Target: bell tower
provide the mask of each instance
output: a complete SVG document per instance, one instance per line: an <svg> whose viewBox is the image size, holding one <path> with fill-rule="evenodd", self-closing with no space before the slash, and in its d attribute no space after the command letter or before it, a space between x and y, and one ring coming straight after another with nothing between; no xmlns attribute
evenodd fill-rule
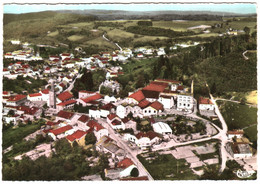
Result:
<svg viewBox="0 0 260 184"><path fill-rule="evenodd" d="M56 95L54 85L54 80L52 80L51 83L51 90L49 92L49 107L55 109L56 109Z"/></svg>

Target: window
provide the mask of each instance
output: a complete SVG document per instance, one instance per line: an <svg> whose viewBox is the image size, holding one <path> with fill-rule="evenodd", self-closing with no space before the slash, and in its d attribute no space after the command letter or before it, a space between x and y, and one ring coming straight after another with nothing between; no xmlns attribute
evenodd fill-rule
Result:
<svg viewBox="0 0 260 184"><path fill-rule="evenodd" d="M190 107L190 104L187 104L188 107Z"/></svg>
<svg viewBox="0 0 260 184"><path fill-rule="evenodd" d="M155 109L154 112L155 113L156 113Z"/></svg>
<svg viewBox="0 0 260 184"><path fill-rule="evenodd" d="M149 113L151 113L151 110L149 110Z"/></svg>
<svg viewBox="0 0 260 184"><path fill-rule="evenodd" d="M179 103L179 107L180 106L183 104Z"/></svg>
<svg viewBox="0 0 260 184"><path fill-rule="evenodd" d="M185 102L183 105L184 106L186 106Z"/></svg>
<svg viewBox="0 0 260 184"><path fill-rule="evenodd" d="M147 110L143 111L146 113L147 113Z"/></svg>

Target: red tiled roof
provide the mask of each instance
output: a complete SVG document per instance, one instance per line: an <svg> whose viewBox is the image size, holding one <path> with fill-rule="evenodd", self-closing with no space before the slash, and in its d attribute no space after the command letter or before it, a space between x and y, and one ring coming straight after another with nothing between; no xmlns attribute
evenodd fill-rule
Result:
<svg viewBox="0 0 260 184"><path fill-rule="evenodd" d="M67 119L71 119L71 118L74 114L74 113L61 110L62 111L58 111L60 112L56 115L59 117L61 117Z"/></svg>
<svg viewBox="0 0 260 184"><path fill-rule="evenodd" d="M68 53L63 53L62 56L70 56L72 54Z"/></svg>
<svg viewBox="0 0 260 184"><path fill-rule="evenodd" d="M34 94L29 94L30 97L34 97L41 96L43 95L40 93L32 93Z"/></svg>
<svg viewBox="0 0 260 184"><path fill-rule="evenodd" d="M121 161L117 163L117 168L120 168L125 169L132 165L134 165L133 161L131 159L127 158L126 158Z"/></svg>
<svg viewBox="0 0 260 184"><path fill-rule="evenodd" d="M153 138L158 137L158 134L156 132L152 131L148 131L147 133L145 132L139 132L139 133L135 135L137 139L139 139L143 137L147 137L151 139L149 140L155 139Z"/></svg>
<svg viewBox="0 0 260 184"><path fill-rule="evenodd" d="M233 131L228 131L227 134L236 134L237 135L244 134L244 131L242 130L231 130Z"/></svg>
<svg viewBox="0 0 260 184"><path fill-rule="evenodd" d="M72 134L67 136L66 138L70 141L72 142L76 139L80 139L82 137L87 133L81 130L78 130Z"/></svg>
<svg viewBox="0 0 260 184"><path fill-rule="evenodd" d="M129 98L132 98L139 102L143 100L144 98L145 100L145 97L141 90L138 91L130 95Z"/></svg>
<svg viewBox="0 0 260 184"><path fill-rule="evenodd" d="M102 129L104 129L104 127L95 121L94 120L90 120L87 124L87 126L94 129L94 130L98 131Z"/></svg>
<svg viewBox="0 0 260 184"><path fill-rule="evenodd" d="M74 104L78 101L72 99L72 100L67 101L63 102L62 102L56 105L62 106L65 106L73 104Z"/></svg>
<svg viewBox="0 0 260 184"><path fill-rule="evenodd" d="M23 113L25 114L34 115L39 109L40 108L34 107L30 107L32 108L25 106L19 106L18 105L17 110L25 112Z"/></svg>
<svg viewBox="0 0 260 184"><path fill-rule="evenodd" d="M3 91L3 95L8 95L10 93L7 91Z"/></svg>
<svg viewBox="0 0 260 184"><path fill-rule="evenodd" d="M155 81L164 82L177 84L181 84L183 82L179 81L172 80L166 79L155 79Z"/></svg>
<svg viewBox="0 0 260 184"><path fill-rule="evenodd" d="M121 119L123 123L126 123L130 121L131 120L127 117L126 117L122 119Z"/></svg>
<svg viewBox="0 0 260 184"><path fill-rule="evenodd" d="M94 95L83 99L84 98L80 98L86 103L88 103L93 101L98 100L104 97L98 93Z"/></svg>
<svg viewBox="0 0 260 184"><path fill-rule="evenodd" d="M160 102L156 101L152 103L151 102L150 106L157 110L163 110L163 106Z"/></svg>
<svg viewBox="0 0 260 184"><path fill-rule="evenodd" d="M114 125L121 125L121 121L118 120L116 119L112 121L111 124Z"/></svg>
<svg viewBox="0 0 260 184"><path fill-rule="evenodd" d="M210 99L201 97L199 99L199 104L213 104Z"/></svg>
<svg viewBox="0 0 260 184"><path fill-rule="evenodd" d="M45 89L40 91L43 93L44 94L49 94L49 89Z"/></svg>
<svg viewBox="0 0 260 184"><path fill-rule="evenodd" d="M116 116L117 118L117 115L112 113L107 116L109 120L111 120L115 118Z"/></svg>
<svg viewBox="0 0 260 184"><path fill-rule="evenodd" d="M86 93L91 94L95 93L95 92L83 90L79 91L79 93Z"/></svg>
<svg viewBox="0 0 260 184"><path fill-rule="evenodd" d="M3 71L9 71L9 69L5 68L3 68Z"/></svg>
<svg viewBox="0 0 260 184"><path fill-rule="evenodd" d="M79 121L84 122L84 123L88 121L89 119L89 117L85 115L83 115L77 120Z"/></svg>
<svg viewBox="0 0 260 184"><path fill-rule="evenodd" d="M10 97L7 101L12 102L16 102L27 97L26 95L18 95Z"/></svg>
<svg viewBox="0 0 260 184"><path fill-rule="evenodd" d="M43 132L46 133L47 133L51 130L53 129L44 129Z"/></svg>
<svg viewBox="0 0 260 184"><path fill-rule="evenodd" d="M147 107L150 103L148 100L144 99L140 102L139 102L138 106L142 108L143 108Z"/></svg>
<svg viewBox="0 0 260 184"><path fill-rule="evenodd" d="M64 83L60 83L59 86L63 87L61 88L65 87L65 84ZM64 93L65 93L65 92L64 91ZM62 93L61 92L61 94L62 94Z"/></svg>
<svg viewBox="0 0 260 184"><path fill-rule="evenodd" d="M71 92L68 91L64 91L66 92L61 93L57 96L61 101L65 101L70 99L74 97L73 96Z"/></svg>
<svg viewBox="0 0 260 184"><path fill-rule="evenodd" d="M152 81L150 84L158 85L165 86L167 87L168 85L168 83L156 81Z"/></svg>
<svg viewBox="0 0 260 184"><path fill-rule="evenodd" d="M71 127L73 126L68 125L63 127L53 130L48 131L54 134L54 135L58 135L67 131L73 128Z"/></svg>
<svg viewBox="0 0 260 184"><path fill-rule="evenodd" d="M143 88L143 90L152 91L163 92L167 86L164 85L150 84L149 85Z"/></svg>
<svg viewBox="0 0 260 184"><path fill-rule="evenodd" d="M141 176L139 177L132 177L120 178L121 181L138 181L149 180L147 176Z"/></svg>
<svg viewBox="0 0 260 184"><path fill-rule="evenodd" d="M109 103L105 105L100 108L100 109L107 110L111 110L112 108L116 108L114 107L116 106L111 103Z"/></svg>
<svg viewBox="0 0 260 184"><path fill-rule="evenodd" d="M183 86L179 86L178 85L177 90L184 90L184 87Z"/></svg>
<svg viewBox="0 0 260 184"><path fill-rule="evenodd" d="M61 122L56 122L49 121L45 124L47 125L52 126L59 124Z"/></svg>

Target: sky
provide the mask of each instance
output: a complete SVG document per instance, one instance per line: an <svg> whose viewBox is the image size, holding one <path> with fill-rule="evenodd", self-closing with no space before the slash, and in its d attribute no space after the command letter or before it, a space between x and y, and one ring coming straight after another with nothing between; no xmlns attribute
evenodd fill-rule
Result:
<svg viewBox="0 0 260 184"><path fill-rule="evenodd" d="M33 12L37 12L51 10L86 10L90 9L109 10L114 10L137 11L159 11L163 10L170 11L170 10L177 11L208 11L223 12L236 13L247 14L256 13L256 5L248 3L224 4L189 4L185 4L129 4L74 4L76 5L69 4L65 5L65 4L58 4L53 5L47 4L34 5L24 4L25 5L17 4L4 4L4 13L11 13L16 14Z"/></svg>

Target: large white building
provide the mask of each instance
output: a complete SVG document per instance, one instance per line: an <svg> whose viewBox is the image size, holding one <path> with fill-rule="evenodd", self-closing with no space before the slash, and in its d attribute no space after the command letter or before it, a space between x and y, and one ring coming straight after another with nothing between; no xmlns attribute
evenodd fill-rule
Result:
<svg viewBox="0 0 260 184"><path fill-rule="evenodd" d="M172 130L168 124L163 122L159 122L152 124L154 131L154 132L164 135L168 134L172 134Z"/></svg>
<svg viewBox="0 0 260 184"><path fill-rule="evenodd" d="M190 112L193 111L194 101L192 96L186 95L177 95L177 110L180 111Z"/></svg>

